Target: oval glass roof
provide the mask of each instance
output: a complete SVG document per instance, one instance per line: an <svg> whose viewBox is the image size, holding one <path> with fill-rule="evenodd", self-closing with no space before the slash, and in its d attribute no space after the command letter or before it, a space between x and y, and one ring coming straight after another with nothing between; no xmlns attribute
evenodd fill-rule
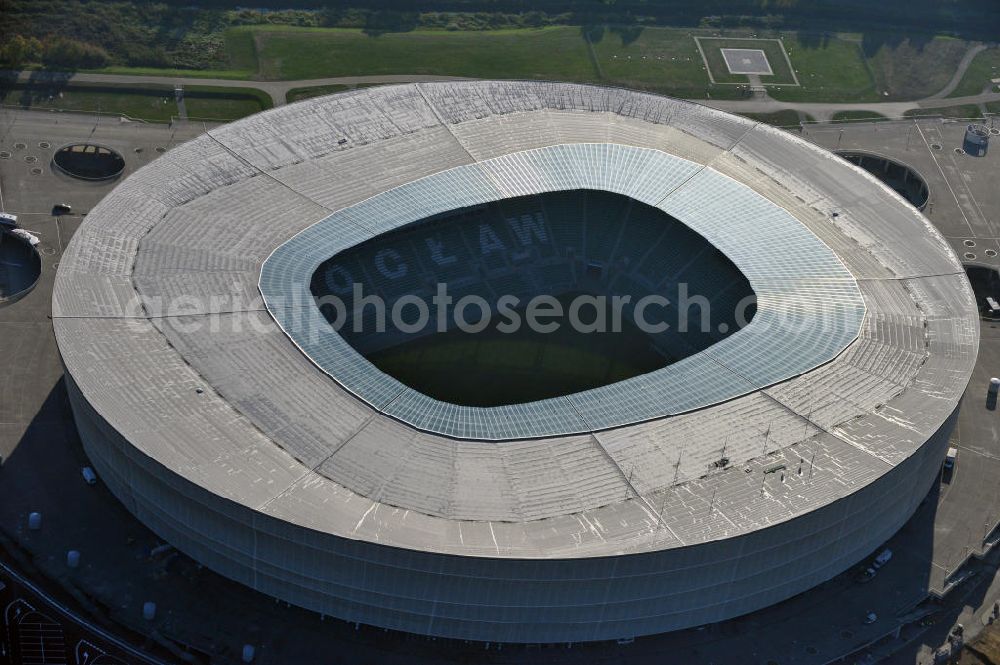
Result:
<svg viewBox="0 0 1000 665"><path fill-rule="evenodd" d="M462 439L497 440L558 436L607 429L698 409L743 395L806 372L834 358L857 337L866 311L857 283L833 252L789 213L747 187L710 168L657 150L613 144L567 144L520 152L448 170L405 184L329 215L279 246L263 264L259 286L269 311L290 339L320 368L343 387L378 410L421 430ZM748 279L757 296L757 312L749 325L704 350L656 371L591 390L539 401L492 407L459 406L430 398L377 369L328 324L310 294L310 277L318 266L335 254L394 229L448 211L513 197L575 189L591 189L619 193L660 209L683 222L726 255Z"/></svg>

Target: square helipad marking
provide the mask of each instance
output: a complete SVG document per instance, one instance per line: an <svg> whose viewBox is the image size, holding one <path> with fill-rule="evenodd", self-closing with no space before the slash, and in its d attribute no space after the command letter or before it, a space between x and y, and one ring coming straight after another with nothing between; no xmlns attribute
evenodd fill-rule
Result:
<svg viewBox="0 0 1000 665"><path fill-rule="evenodd" d="M730 74L757 75L773 75L772 69L764 51L760 49L744 49L720 48Z"/></svg>

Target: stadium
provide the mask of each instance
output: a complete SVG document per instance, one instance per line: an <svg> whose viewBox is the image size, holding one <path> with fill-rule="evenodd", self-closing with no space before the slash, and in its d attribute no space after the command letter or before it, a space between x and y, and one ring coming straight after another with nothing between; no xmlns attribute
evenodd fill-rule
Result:
<svg viewBox="0 0 1000 665"><path fill-rule="evenodd" d="M75 419L85 451L103 482L141 522L196 561L265 595L339 619L426 635L493 642L572 642L628 638L697 626L753 612L811 589L868 557L904 524L935 483L978 349L978 313L963 267L942 237L916 209L866 171L789 133L688 102L619 89L541 82L460 81L372 87L280 107L216 129L173 149L123 182L87 215L60 262L53 298L53 321ZM371 331L379 310L357 306L358 283L393 309L448 284L455 299L474 297L486 319L500 298L636 296L622 311L626 338L584 343L581 335L502 337L487 330L480 345L451 328ZM646 334L637 299L669 293L659 310L668 326ZM702 325L682 331L677 286L704 297L692 310Z"/></svg>

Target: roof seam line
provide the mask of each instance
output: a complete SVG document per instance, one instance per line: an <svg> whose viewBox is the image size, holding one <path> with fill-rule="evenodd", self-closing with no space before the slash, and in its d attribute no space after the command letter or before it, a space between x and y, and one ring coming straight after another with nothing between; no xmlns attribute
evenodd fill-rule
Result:
<svg viewBox="0 0 1000 665"><path fill-rule="evenodd" d="M443 128L444 127L456 142L474 163L478 163L479 160L469 151L467 147L452 130L449 123L445 122L434 105L423 92L420 82L413 84L416 90Z"/></svg>
<svg viewBox="0 0 1000 665"><path fill-rule="evenodd" d="M219 311L203 312L180 313L155 315L151 314L144 318L148 320L158 320L199 317L207 317L225 315L244 314L262 312L268 312L268 308L264 307L259 309L220 310Z"/></svg>
<svg viewBox="0 0 1000 665"><path fill-rule="evenodd" d="M329 460L370 424L378 414L378 412L373 412L347 437L339 444L326 456L322 458L316 463L307 467L308 470L295 478L289 485L257 507L257 511L263 511L297 485L304 478L311 474L319 474L317 469ZM373 499L369 499L376 505L379 503Z"/></svg>
<svg viewBox="0 0 1000 665"><path fill-rule="evenodd" d="M640 493L632 482L630 477L624 471L618 462L609 452L599 437L599 431L592 431L588 434L599 450L618 472L627 487L655 518L658 525L663 527L682 545L687 544L670 527L665 521L660 513L654 509L648 500ZM571 407L578 415L582 424L592 429L592 426L583 415L574 401L570 400Z"/></svg>
<svg viewBox="0 0 1000 665"><path fill-rule="evenodd" d="M289 185L237 153L212 133L213 130L209 130L204 134L207 136L221 147L234 158L256 172L296 195L325 210L329 213L333 213L334 209L295 189Z"/></svg>
<svg viewBox="0 0 1000 665"><path fill-rule="evenodd" d="M804 420L817 429L832 436L853 447L864 452L870 456L892 466L890 461L872 451L858 445L825 427L813 421L811 417L804 416L782 402L777 398L766 391L776 384L761 386L715 357L710 348L704 351L710 358L722 367L756 387L758 392ZM844 350L837 354L839 358Z"/></svg>
<svg viewBox="0 0 1000 665"><path fill-rule="evenodd" d="M619 464L607 450L599 437L599 432L591 432L590 437L604 456L608 459L621 476L626 486L645 507L648 513L654 516L657 523L664 528L682 545L688 544L674 532L666 522L658 511L653 508L648 499L641 494L636 488L629 476L624 471Z"/></svg>
<svg viewBox="0 0 1000 665"><path fill-rule="evenodd" d="M148 320L152 317L144 315L59 315L54 314L50 317L54 320L58 319L63 320L79 319L94 320Z"/></svg>
<svg viewBox="0 0 1000 665"><path fill-rule="evenodd" d="M670 197L686 185L711 166L722 154L730 154L732 150L740 144L745 137L761 123L755 121L754 124L749 128L730 146L705 162L705 164L701 164L699 169L667 192L664 196L655 203L653 207L659 207Z"/></svg>
<svg viewBox="0 0 1000 665"><path fill-rule="evenodd" d="M798 416L817 429L866 454L892 467L893 463L875 452L857 444L828 428L824 427L812 419L811 416L804 416L784 403L776 397L768 393L762 389L760 393Z"/></svg>
<svg viewBox="0 0 1000 665"><path fill-rule="evenodd" d="M396 417L386 412L393 404L398 401L407 388L405 386L401 386L398 391L391 396L383 405L377 407L373 405L377 412L388 416L396 420Z"/></svg>
<svg viewBox="0 0 1000 665"><path fill-rule="evenodd" d="M965 275L964 270L922 275L899 276L883 277L855 277L855 281L862 282L903 281L921 279L927 279L937 277L945 277L959 275Z"/></svg>

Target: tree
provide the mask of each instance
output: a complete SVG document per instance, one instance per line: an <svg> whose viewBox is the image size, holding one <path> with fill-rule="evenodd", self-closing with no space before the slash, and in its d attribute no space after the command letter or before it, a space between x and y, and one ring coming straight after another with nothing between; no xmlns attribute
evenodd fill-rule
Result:
<svg viewBox="0 0 1000 665"><path fill-rule="evenodd" d="M0 48L0 61L8 65L17 66L38 62L41 58L43 48L41 43L36 37L26 37L16 34L7 39Z"/></svg>
<svg viewBox="0 0 1000 665"><path fill-rule="evenodd" d="M47 66L56 66L91 69L106 66L110 59L108 53L99 46L62 36L57 36L47 40L44 46L43 61Z"/></svg>

